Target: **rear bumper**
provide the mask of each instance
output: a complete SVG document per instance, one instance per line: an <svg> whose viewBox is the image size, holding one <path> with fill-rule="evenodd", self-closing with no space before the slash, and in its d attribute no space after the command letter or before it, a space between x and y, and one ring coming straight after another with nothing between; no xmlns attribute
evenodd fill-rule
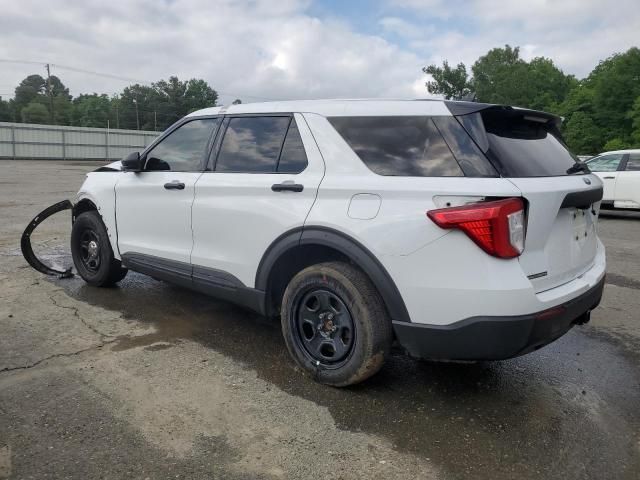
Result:
<svg viewBox="0 0 640 480"><path fill-rule="evenodd" d="M500 360L522 355L546 345L566 333L573 325L588 322L590 311L598 306L602 295L605 280L604 276L596 285L579 296L550 309L526 315L512 316L493 316L473 317L448 325L432 325L393 321L393 326L396 338L412 357L445 360Z"/></svg>

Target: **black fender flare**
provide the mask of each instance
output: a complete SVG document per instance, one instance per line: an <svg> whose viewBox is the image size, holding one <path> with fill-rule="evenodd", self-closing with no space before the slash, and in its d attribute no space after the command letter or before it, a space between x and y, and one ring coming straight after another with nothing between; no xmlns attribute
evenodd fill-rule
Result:
<svg viewBox="0 0 640 480"><path fill-rule="evenodd" d="M48 207L31 220L24 231L21 238L21 250L24 257L31 267L40 272L50 275L57 275L63 278L67 278L73 276L72 267L62 270L55 269L45 264L39 260L33 251L30 239L32 233L43 221L58 212L74 208L73 203L68 200L64 200Z"/></svg>
<svg viewBox="0 0 640 480"><path fill-rule="evenodd" d="M279 258L290 250L299 246L310 245L317 245L332 248L344 255L367 274L380 294L393 321L411 322L411 320L401 295L395 283L387 271L374 254L357 240L339 231L326 227L313 226L293 229L274 240L261 259L256 275L255 288L267 292L270 273Z"/></svg>

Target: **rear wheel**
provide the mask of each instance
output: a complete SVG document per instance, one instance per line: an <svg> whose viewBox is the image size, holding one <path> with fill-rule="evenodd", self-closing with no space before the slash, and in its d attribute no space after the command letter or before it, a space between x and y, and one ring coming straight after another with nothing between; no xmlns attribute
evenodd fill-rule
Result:
<svg viewBox="0 0 640 480"><path fill-rule="evenodd" d="M297 363L320 383L336 386L346 386L360 382L378 372L388 354L392 340L391 323L377 291L365 274L353 266L340 262L328 262L309 267L298 273L287 286L282 303L281 319L283 333L288 350Z"/></svg>
<svg viewBox="0 0 640 480"><path fill-rule="evenodd" d="M71 250L75 267L79 275L88 283L95 286L111 286L124 278L128 271L121 266L121 262L114 257L108 237L107 231L98 212L94 211L87 211L77 217L73 225L71 237Z"/></svg>

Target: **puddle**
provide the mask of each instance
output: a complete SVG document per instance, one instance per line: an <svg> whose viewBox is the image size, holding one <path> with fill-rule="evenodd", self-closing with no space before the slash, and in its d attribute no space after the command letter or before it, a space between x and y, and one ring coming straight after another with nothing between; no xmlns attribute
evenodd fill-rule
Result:
<svg viewBox="0 0 640 480"><path fill-rule="evenodd" d="M345 389L323 387L304 377L294 369L283 342L278 323L226 303L131 272L118 287L106 289L90 287L77 277L69 280L54 280L72 297L104 308L121 312L127 317L155 327L156 333L133 338L121 338L115 343L114 350L142 347L158 351L185 340L195 341L226 355L256 371L258 375L288 393L305 398L327 408L340 428L376 434L389 439L396 448L426 457L457 477L471 474L476 477L512 478L516 470L520 478L551 478L571 469L576 463L596 470L608 463L605 476L624 478L623 466L640 469L640 455L631 438L640 430L640 377L638 365L620 355L610 344L588 336L575 329L557 342L528 356L503 362L471 364L434 364L416 361L395 353L379 375L360 385ZM548 453L563 448L566 462L559 466L548 461ZM599 398L601 411L595 416L593 402L580 401L584 390L586 398ZM572 450L566 453L566 445L572 445Z"/></svg>

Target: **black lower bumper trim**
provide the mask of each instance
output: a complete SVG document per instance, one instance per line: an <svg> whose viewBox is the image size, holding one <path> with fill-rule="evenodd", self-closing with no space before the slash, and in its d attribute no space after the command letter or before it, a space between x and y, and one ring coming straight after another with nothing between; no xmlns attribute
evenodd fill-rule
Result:
<svg viewBox="0 0 640 480"><path fill-rule="evenodd" d="M449 325L432 325L393 321L393 327L397 340L412 357L440 360L500 360L522 355L550 343L564 334L576 324L586 323L589 319L590 311L597 307L600 301L604 286L604 277L597 285L574 299L550 309L532 314L519 316L472 317Z"/></svg>

